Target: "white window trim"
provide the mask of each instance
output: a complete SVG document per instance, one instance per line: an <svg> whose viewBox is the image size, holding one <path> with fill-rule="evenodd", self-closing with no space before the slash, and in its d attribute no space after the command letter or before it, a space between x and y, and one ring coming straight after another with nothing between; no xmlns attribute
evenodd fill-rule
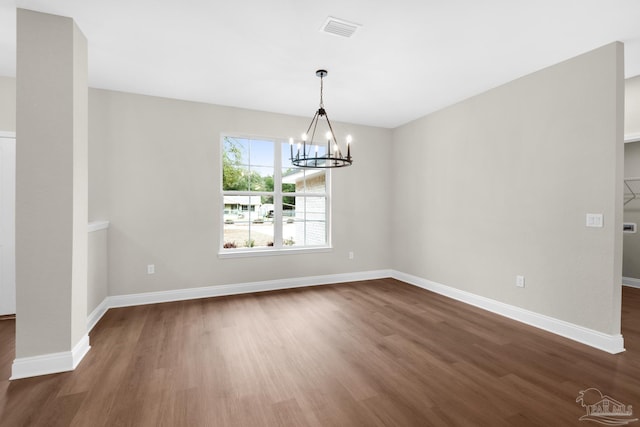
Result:
<svg viewBox="0 0 640 427"><path fill-rule="evenodd" d="M317 247L289 248L260 249L246 248L248 249L239 248L234 250L222 252L222 249L218 254L218 258L222 259L231 258L240 258L255 257L270 256L293 255L315 253L332 252L333 248L329 246L319 246Z"/></svg>
<svg viewBox="0 0 640 427"><path fill-rule="evenodd" d="M219 214L224 211L224 196L232 192L222 190L223 176L222 162L224 153L224 137L249 139L268 140L274 142L274 190L273 194L274 206L281 206L274 210L274 246L261 248L243 248L227 249L223 248L224 242L224 223L223 216L218 220L219 232L218 259L237 258L287 255L329 252L333 251L332 244L332 223L331 168L326 169L325 179L326 191L321 197L326 197L325 235L326 245L294 247L282 247L282 200L283 196L281 178L283 166L281 161L282 157L282 146L288 143L285 138L242 134L225 132L220 134L219 145L219 198L217 206ZM286 193L286 197L298 195L313 197L314 193ZM261 192L240 191L232 193L239 195L255 195ZM281 247L275 247L277 241ZM280 191L275 190L279 185ZM221 205L223 209L219 209Z"/></svg>

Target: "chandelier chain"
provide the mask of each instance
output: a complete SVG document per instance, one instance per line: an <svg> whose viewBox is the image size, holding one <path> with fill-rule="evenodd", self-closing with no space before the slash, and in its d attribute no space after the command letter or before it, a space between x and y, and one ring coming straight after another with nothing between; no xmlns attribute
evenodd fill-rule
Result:
<svg viewBox="0 0 640 427"><path fill-rule="evenodd" d="M323 101L323 75L320 76L321 81L320 90L320 108L324 108Z"/></svg>

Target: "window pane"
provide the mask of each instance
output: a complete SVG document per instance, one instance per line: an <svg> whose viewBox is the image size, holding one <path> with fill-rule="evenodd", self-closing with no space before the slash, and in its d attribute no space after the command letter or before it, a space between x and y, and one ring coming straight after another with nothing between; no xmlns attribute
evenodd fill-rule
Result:
<svg viewBox="0 0 640 427"><path fill-rule="evenodd" d="M295 199L295 205L294 218L296 221L300 221L300 222L305 220L305 197L303 196L296 196Z"/></svg>
<svg viewBox="0 0 640 427"><path fill-rule="evenodd" d="M270 167L257 167L252 165L250 168L249 181L249 187L250 191L273 191L273 184L274 168Z"/></svg>
<svg viewBox="0 0 640 427"><path fill-rule="evenodd" d="M282 236L283 246L285 247L297 245L302 245L304 242L304 229L298 230L300 224L303 225L303 221L296 221L296 214L295 207L283 200L282 212L283 212L282 222L283 220L282 229Z"/></svg>
<svg viewBox="0 0 640 427"><path fill-rule="evenodd" d="M273 168L274 164L274 141L256 140L250 140L250 164L253 166L267 166Z"/></svg>
<svg viewBox="0 0 640 427"><path fill-rule="evenodd" d="M325 197L305 197L305 221L325 221L326 217L326 201Z"/></svg>
<svg viewBox="0 0 640 427"><path fill-rule="evenodd" d="M306 172L305 179L305 192L310 193L326 193L326 170L310 170Z"/></svg>
<svg viewBox="0 0 640 427"><path fill-rule="evenodd" d="M261 196L224 196L225 209L224 209L223 248L228 249L248 247L264 247L273 246L274 238L274 229L273 220L268 218L269 210L261 202Z"/></svg>
<svg viewBox="0 0 640 427"><path fill-rule="evenodd" d="M322 245L326 244L326 223L323 221L306 221L306 236L305 245Z"/></svg>
<svg viewBox="0 0 640 427"><path fill-rule="evenodd" d="M321 245L326 243L326 201L325 197L305 197L305 221L306 225L305 230L305 245Z"/></svg>
<svg viewBox="0 0 640 427"><path fill-rule="evenodd" d="M224 151L229 154L230 158L234 161L235 164L248 165L249 163L249 140L242 138L228 137L224 137Z"/></svg>
<svg viewBox="0 0 640 427"><path fill-rule="evenodd" d="M250 229L249 238L245 243L245 247L266 247L273 246L274 242L274 226L273 221L266 218L266 213L260 209L250 212L249 217L250 221L249 225Z"/></svg>
<svg viewBox="0 0 640 427"><path fill-rule="evenodd" d="M249 239L249 231L247 227L240 227L236 224L229 224L225 222L224 226L223 235L224 233L223 242L223 248L229 250L227 249L232 249L244 247L244 243Z"/></svg>
<svg viewBox="0 0 640 427"><path fill-rule="evenodd" d="M250 208L251 198L246 196L224 196L224 217L223 240L223 249L230 249L239 248L245 246L245 242L249 239L249 229L247 219L246 219Z"/></svg>
<svg viewBox="0 0 640 427"><path fill-rule="evenodd" d="M224 142L222 158L223 168L223 190L232 190L245 191L249 189L249 174L248 163L249 159L248 152L248 141L244 139L225 137Z"/></svg>
<svg viewBox="0 0 640 427"><path fill-rule="evenodd" d="M316 245L326 245L326 197L311 197L299 196L295 198L296 200L296 210L284 210L289 206L283 205L283 245L293 246Z"/></svg>
<svg viewBox="0 0 640 427"><path fill-rule="evenodd" d="M302 192L304 187L304 172L302 169L290 168L283 168L282 173L282 192L295 192L297 191Z"/></svg>
<svg viewBox="0 0 640 427"><path fill-rule="evenodd" d="M282 191L285 192L310 193L326 193L326 171L321 169L294 169L290 168L282 170Z"/></svg>

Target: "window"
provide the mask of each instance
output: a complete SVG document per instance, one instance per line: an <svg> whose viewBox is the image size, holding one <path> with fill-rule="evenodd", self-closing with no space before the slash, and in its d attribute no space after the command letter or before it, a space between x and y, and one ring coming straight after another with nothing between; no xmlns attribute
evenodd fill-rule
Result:
<svg viewBox="0 0 640 427"><path fill-rule="evenodd" d="M290 162L290 147L287 141L264 138L251 138L227 135L222 137L222 225L221 253L264 252L310 248L325 248L329 246L328 217L329 208L328 187L328 174L326 170L294 168Z"/></svg>

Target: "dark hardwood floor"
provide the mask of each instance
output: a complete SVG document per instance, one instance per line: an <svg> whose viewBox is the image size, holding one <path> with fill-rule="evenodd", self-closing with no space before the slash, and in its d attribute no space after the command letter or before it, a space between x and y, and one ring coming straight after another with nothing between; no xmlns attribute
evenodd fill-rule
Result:
<svg viewBox="0 0 640 427"><path fill-rule="evenodd" d="M640 415L640 289L623 288L623 331L627 352L612 355L391 279L385 279L282 291L132 307L109 310L91 333L92 349L74 372L8 382L14 351L15 320L0 321L0 426L467 426L574 426L598 424L578 420L586 411L576 401L579 391L593 387L625 404L633 405L636 417Z"/></svg>

